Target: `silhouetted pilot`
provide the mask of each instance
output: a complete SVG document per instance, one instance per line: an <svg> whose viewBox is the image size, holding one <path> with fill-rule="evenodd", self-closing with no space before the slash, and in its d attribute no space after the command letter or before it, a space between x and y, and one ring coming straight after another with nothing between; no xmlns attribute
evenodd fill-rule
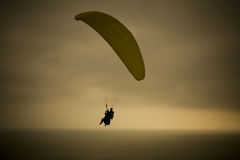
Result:
<svg viewBox="0 0 240 160"><path fill-rule="evenodd" d="M106 127L106 125L110 125L110 120L113 119L114 115L114 113L113 108L110 108L110 112L108 108L105 112L105 117L101 119L101 121L99 125L103 124L102 123L103 121ZM107 104L106 107L107 109Z"/></svg>

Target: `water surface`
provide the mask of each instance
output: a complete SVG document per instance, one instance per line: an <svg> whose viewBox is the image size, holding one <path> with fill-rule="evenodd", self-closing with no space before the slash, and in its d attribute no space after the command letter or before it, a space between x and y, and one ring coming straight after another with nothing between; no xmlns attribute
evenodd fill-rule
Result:
<svg viewBox="0 0 240 160"><path fill-rule="evenodd" d="M4 130L0 131L0 159L33 160L114 160L203 160L207 159L211 160L215 159L238 160L240 159L240 134L234 133L185 131L158 131L128 130L113 130L107 129L105 130L20 130Z"/></svg>

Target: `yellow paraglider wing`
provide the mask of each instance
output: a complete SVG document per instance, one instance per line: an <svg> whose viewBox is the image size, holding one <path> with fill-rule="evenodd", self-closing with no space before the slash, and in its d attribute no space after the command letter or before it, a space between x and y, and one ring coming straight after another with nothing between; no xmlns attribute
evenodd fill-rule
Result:
<svg viewBox="0 0 240 160"><path fill-rule="evenodd" d="M140 80L144 79L145 75L145 69L143 59L139 48L137 43L132 34L123 24L116 19L111 16L101 12L94 11L91 11L87 12L81 13L75 16L75 20L81 20L86 23L102 36L104 38L117 54L122 61L133 76L136 80Z"/></svg>

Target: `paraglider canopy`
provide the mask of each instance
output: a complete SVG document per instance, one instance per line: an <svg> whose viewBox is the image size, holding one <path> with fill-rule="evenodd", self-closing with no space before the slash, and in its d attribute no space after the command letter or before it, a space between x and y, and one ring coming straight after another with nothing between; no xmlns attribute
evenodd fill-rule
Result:
<svg viewBox="0 0 240 160"><path fill-rule="evenodd" d="M101 12L95 11L91 11L87 12L81 13L75 16L75 20L80 20L86 23L102 36L113 49L125 65L129 71L137 81L144 79L145 75L145 70L144 63L140 50L136 41L131 32L119 21L113 17L107 14Z"/></svg>

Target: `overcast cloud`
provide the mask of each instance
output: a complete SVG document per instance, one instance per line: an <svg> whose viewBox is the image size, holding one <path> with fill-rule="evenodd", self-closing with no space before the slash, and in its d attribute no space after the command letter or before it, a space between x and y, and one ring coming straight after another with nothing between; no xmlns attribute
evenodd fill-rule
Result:
<svg viewBox="0 0 240 160"><path fill-rule="evenodd" d="M134 106L141 104L156 106L169 106L229 110L239 111L240 107L240 62L240 44L240 38L239 5L232 1L111 1L97 1L9 1L1 2L1 21L0 30L1 34L0 65L0 105L2 109L2 114L9 112L9 108L46 106L56 101L70 100L76 98L83 106L100 105L93 101L97 99L124 101ZM90 10L98 10L112 15L126 25L136 38L144 58L146 70L146 76L144 81L136 82L111 48L97 33L84 23L75 21L73 17L78 13Z"/></svg>

